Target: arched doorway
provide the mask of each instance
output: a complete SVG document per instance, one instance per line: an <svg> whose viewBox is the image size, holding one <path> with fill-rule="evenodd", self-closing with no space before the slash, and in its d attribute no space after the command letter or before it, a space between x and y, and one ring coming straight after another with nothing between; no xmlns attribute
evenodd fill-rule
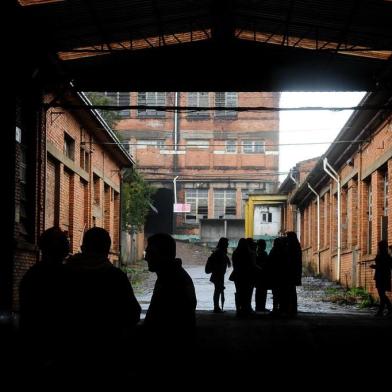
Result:
<svg viewBox="0 0 392 392"><path fill-rule="evenodd" d="M172 233L173 229L173 208L174 198L172 189L163 188L159 188L153 197L153 206L155 207L155 211L151 210L147 218L145 227L145 231L148 235L161 232Z"/></svg>

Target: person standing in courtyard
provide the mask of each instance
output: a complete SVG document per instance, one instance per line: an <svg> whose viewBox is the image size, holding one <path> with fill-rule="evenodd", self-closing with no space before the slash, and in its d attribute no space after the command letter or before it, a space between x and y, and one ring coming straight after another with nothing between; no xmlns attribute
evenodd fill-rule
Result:
<svg viewBox="0 0 392 392"><path fill-rule="evenodd" d="M63 294L64 284L64 267L63 263L70 250L70 245L65 233L59 227L53 227L44 231L40 237L38 243L42 258L28 270L22 279L19 290L20 298L20 329L27 356L33 365L40 367L46 367L51 366L55 358L61 337L62 326L60 320L62 305L64 298Z"/></svg>
<svg viewBox="0 0 392 392"><path fill-rule="evenodd" d="M390 300L385 293L391 291L391 280L392 258L388 252L388 245L387 241L383 240L378 243L378 252L375 259L375 263L370 266L373 269L375 269L374 278L380 301L379 308L375 316L380 317L384 316L384 310L387 306L387 315L390 316L392 315L392 305Z"/></svg>
<svg viewBox="0 0 392 392"><path fill-rule="evenodd" d="M153 235L148 238L145 256L148 266L149 271L157 273L157 279L147 313L144 322L144 326L147 332L150 336L159 340L164 337L170 340L170 338L177 340L182 338L187 339L193 336L196 322L195 311L197 302L194 285L192 279L182 266L182 260L176 257L176 244L174 239L167 233L159 233Z"/></svg>
<svg viewBox="0 0 392 392"><path fill-rule="evenodd" d="M256 269L256 281L255 285L256 289L255 294L255 308L257 312L266 312L270 311L266 308L267 295L268 287L268 255L266 251L266 240L262 239L257 240Z"/></svg>
<svg viewBox="0 0 392 392"><path fill-rule="evenodd" d="M121 270L113 265L109 259L111 244L111 239L108 231L100 227L93 227L85 232L80 252L68 258L65 265L66 275L66 284L64 290L65 301L63 311L65 360L67 361L66 366L72 366L79 371L86 369L93 372L108 371L115 371L115 362L106 360L115 357L127 358L129 354L125 350L125 342L130 340L134 335L136 326L140 319L141 308L134 294L132 286L126 274Z"/></svg>
<svg viewBox="0 0 392 392"><path fill-rule="evenodd" d="M213 252L208 259L206 266L206 273L211 273L210 281L214 284L214 292L213 297L214 309L214 313L222 313L224 305L225 299L224 292L225 288L224 283L224 279L227 268L231 266L230 258L227 255L227 251L229 242L227 238L221 237L219 240L216 248ZM221 303L221 308L219 305L219 299Z"/></svg>

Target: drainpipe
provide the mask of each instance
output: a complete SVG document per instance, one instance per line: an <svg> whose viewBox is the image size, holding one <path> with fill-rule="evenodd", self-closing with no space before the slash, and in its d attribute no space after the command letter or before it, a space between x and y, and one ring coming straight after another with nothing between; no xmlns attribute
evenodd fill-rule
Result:
<svg viewBox="0 0 392 392"><path fill-rule="evenodd" d="M173 180L174 197L174 203L177 204L177 197L176 186L176 182L179 176L176 176Z"/></svg>
<svg viewBox="0 0 392 392"><path fill-rule="evenodd" d="M337 215L337 280L339 283L340 279L341 255L341 185L340 178L338 174L332 167L328 162L328 158L323 158L323 166L324 170L337 184L337 210L338 208Z"/></svg>
<svg viewBox="0 0 392 392"><path fill-rule="evenodd" d="M300 216L299 210L296 205L295 212L296 210L296 218L295 216L296 222L293 221L293 228L295 227L298 239L300 242L300 232L301 232L300 228L298 224L298 213ZM298 186L298 182L294 177L292 173L292 170L289 171L289 176L291 180L295 183L296 186Z"/></svg>
<svg viewBox="0 0 392 392"><path fill-rule="evenodd" d="M298 181L293 177L292 172L290 169L289 175L290 179L297 185L298 185Z"/></svg>
<svg viewBox="0 0 392 392"><path fill-rule="evenodd" d="M174 112L174 130L173 128L174 133L173 137L174 141L174 153L172 156L173 170L174 174L178 172L178 149L179 135L178 137L179 129L179 114L177 109L175 109ZM177 203L176 181L178 177L178 176L176 176L173 181L174 189L174 201L176 205ZM174 104L176 108L178 107L179 99L179 93L175 91ZM176 231L176 216L173 211L173 229L172 227L173 235Z"/></svg>
<svg viewBox="0 0 392 392"><path fill-rule="evenodd" d="M318 256L317 273L320 274L320 197L319 195L308 182L307 184L309 189L316 195L317 211L317 252Z"/></svg>
<svg viewBox="0 0 392 392"><path fill-rule="evenodd" d="M178 111L179 110L175 109L174 116L174 150L177 151L178 149ZM175 92L175 106L177 109L178 105L178 92Z"/></svg>

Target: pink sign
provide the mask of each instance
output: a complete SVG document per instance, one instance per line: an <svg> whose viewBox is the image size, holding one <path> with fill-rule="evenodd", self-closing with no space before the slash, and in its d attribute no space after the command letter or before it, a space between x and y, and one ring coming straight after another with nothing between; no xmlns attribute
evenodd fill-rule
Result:
<svg viewBox="0 0 392 392"><path fill-rule="evenodd" d="M178 203L173 205L173 211L176 212L190 212L191 210L191 204L186 204Z"/></svg>

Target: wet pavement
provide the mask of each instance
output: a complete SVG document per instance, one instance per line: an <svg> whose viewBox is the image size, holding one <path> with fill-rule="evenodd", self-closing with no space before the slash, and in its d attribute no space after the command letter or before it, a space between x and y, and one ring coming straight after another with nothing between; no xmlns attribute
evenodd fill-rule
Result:
<svg viewBox="0 0 392 392"><path fill-rule="evenodd" d="M204 272L204 264L210 252L208 249L192 244L178 243L178 256L184 259L183 265L193 278L198 298L198 305L196 314L197 324L195 339L185 341L165 340L166 351L152 345L143 333L142 322L138 326L133 334L123 341L118 356L111 358L99 358L105 369L98 373L95 368L90 375L85 369L60 369L61 374L54 373L56 383L70 380L73 386L80 385L80 375L84 377L89 389L93 380L102 387L102 380L109 382L109 390L120 390L115 384L121 384L121 389L140 387L147 390L157 387L161 390L182 390L191 387L203 390L208 387L223 389L236 387L241 391L269 388L297 388L303 391L322 387L333 390L337 388L360 389L370 383L374 389L390 385L390 362L388 358L392 352L392 318L377 318L373 316L374 310L360 309L355 306L344 306L325 301L325 288L337 286L332 283L306 276L298 291L299 305L298 317L293 319L276 318L266 313L260 313L245 319L236 317L234 306L234 284L227 280L225 313L217 314L211 312L213 286ZM155 274L148 274L144 284L134 291L145 312L148 307L155 280ZM17 357L10 362L13 369L20 369L19 356L15 348L18 337L15 330L2 328L1 334L13 349L5 358ZM115 365L112 373L105 368L111 360ZM269 292L267 307L271 307L271 296ZM48 373L44 368L43 380L47 379ZM182 349L177 352L173 347Z"/></svg>
<svg viewBox="0 0 392 392"><path fill-rule="evenodd" d="M323 279L319 279L312 277L303 277L302 282L302 286L297 287L298 299L298 311L306 313L347 314L371 315L375 310L363 309L355 305L341 305L326 301L325 291L329 288L339 287L334 283ZM190 275L194 283L197 297L197 310L200 311L212 310L212 299L214 288L213 284L209 280L210 276L204 272L205 263L211 252L209 248L199 245L177 241L177 256L183 260L183 266ZM156 278L155 274L150 273L145 281L136 292L136 296L142 308L144 314L148 307ZM235 311L234 295L235 289L234 283L228 280L230 274L233 269L229 268L225 277L225 302L224 309L227 311ZM267 299L267 309L272 309L272 294L269 289ZM254 296L253 294L252 305L254 309Z"/></svg>

